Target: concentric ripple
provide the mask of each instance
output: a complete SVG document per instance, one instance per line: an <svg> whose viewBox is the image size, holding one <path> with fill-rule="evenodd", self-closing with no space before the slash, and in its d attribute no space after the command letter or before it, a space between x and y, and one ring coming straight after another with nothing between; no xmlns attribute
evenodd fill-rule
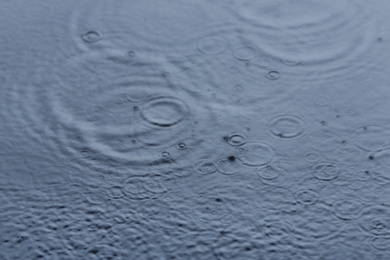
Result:
<svg viewBox="0 0 390 260"><path fill-rule="evenodd" d="M130 199L137 200L143 200L155 198L160 197L165 194L168 190L160 176L146 175L142 176L133 176L128 178L124 180L123 185L124 192Z"/></svg>
<svg viewBox="0 0 390 260"><path fill-rule="evenodd" d="M309 76L311 81L318 80L318 69L321 69L321 77L329 79L352 79L352 75L359 76L359 72L364 74L365 68L381 66L383 62L380 54L383 50L376 41L377 35L381 31L380 21L375 19L374 10L366 7L363 1L340 0L333 0L324 2L318 1L302 0L290 2L286 1L276 1L268 0L259 2L232 0L229 8L232 13L239 18L246 27L253 26L253 31L258 33L261 50L280 62L285 66L287 74L295 78L305 75L306 80ZM372 60L372 64L360 62L362 56ZM348 66L352 63L357 66Z"/></svg>
<svg viewBox="0 0 390 260"><path fill-rule="evenodd" d="M328 162L323 162L325 163L319 163L313 166L314 175L319 179L321 180L328 181L338 178L340 173L340 166L336 164Z"/></svg>
<svg viewBox="0 0 390 260"><path fill-rule="evenodd" d="M351 198L344 198L346 199L341 199L334 202L332 206L333 211L335 215L339 218L343 220L352 220L359 219L361 216L364 206L363 202L359 200Z"/></svg>
<svg viewBox="0 0 390 260"><path fill-rule="evenodd" d="M281 138L295 138L300 136L304 134L306 126L303 120L296 116L288 115L282 115L276 117L271 120L269 128L270 132L274 137Z"/></svg>
<svg viewBox="0 0 390 260"><path fill-rule="evenodd" d="M290 177L288 172L284 169L277 166L267 165L267 166L260 168L257 173L262 183L269 185L273 185L276 186L281 185Z"/></svg>
<svg viewBox="0 0 390 260"><path fill-rule="evenodd" d="M379 149L389 143L384 138L390 134L390 129L385 127L377 125L366 125L357 128L353 132L350 137L356 146L366 151L374 151Z"/></svg>
<svg viewBox="0 0 390 260"><path fill-rule="evenodd" d="M270 145L266 143L260 142L247 142L242 145L238 146L237 151L238 149L238 158L244 166L254 167L261 166L265 165L271 162L275 157L275 153L274 148Z"/></svg>
<svg viewBox="0 0 390 260"><path fill-rule="evenodd" d="M197 47L200 52L207 55L217 55L222 53L226 51L229 47L229 43L224 38L215 36L208 36L201 38L197 43Z"/></svg>
<svg viewBox="0 0 390 260"><path fill-rule="evenodd" d="M245 61L253 59L259 54L259 49L256 45L252 44L244 44L236 47L233 52L234 57L239 60L243 60Z"/></svg>
<svg viewBox="0 0 390 260"><path fill-rule="evenodd" d="M175 158L161 158L158 153L154 154L144 147L159 149L173 147L192 133L196 119L195 115L203 115L208 106L187 105L196 103L192 96L187 96L188 92L178 93L179 88L159 72L153 64L133 61L123 49L105 49L97 51L91 51L71 58L66 62L49 70L54 76L54 81L45 81L41 76L47 68L43 66L36 68L37 72L34 78L30 77L31 82L21 89L22 84L18 85L11 98L18 100L28 100L28 102L16 102L9 112L23 125L33 126L23 128L33 140L40 142L42 133L42 122L49 123L45 129L46 149L57 151L56 156L70 156L79 164L86 165L100 171L109 172L114 168L130 165L144 173L148 172L146 168L175 169L177 165L180 169L189 165L182 158L189 153L175 154ZM36 88L33 84L40 84L41 88ZM28 105L31 101L35 105Z"/></svg>
<svg viewBox="0 0 390 260"><path fill-rule="evenodd" d="M141 108L141 115L144 120L148 123L154 126L163 127L171 127L179 123L185 119L188 115L189 109L184 102L177 98L171 97L158 97L147 101Z"/></svg>
<svg viewBox="0 0 390 260"><path fill-rule="evenodd" d="M381 236L390 236L390 207L378 205L365 208L361 213L361 216L359 220L359 226L366 232L372 235Z"/></svg>

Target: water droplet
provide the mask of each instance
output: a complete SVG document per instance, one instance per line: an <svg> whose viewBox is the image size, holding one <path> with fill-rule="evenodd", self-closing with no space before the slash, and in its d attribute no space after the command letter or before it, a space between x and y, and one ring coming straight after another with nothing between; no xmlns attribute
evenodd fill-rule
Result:
<svg viewBox="0 0 390 260"><path fill-rule="evenodd" d="M206 36L208 37L201 38L197 43L197 49L202 53L208 55L217 55L223 53L228 49L229 45L229 43L223 38L215 36Z"/></svg>
<svg viewBox="0 0 390 260"><path fill-rule="evenodd" d="M256 57L259 53L259 49L256 45L250 44L243 44L245 45L241 45L235 48L233 52L233 56L237 59L242 60L250 60Z"/></svg>
<svg viewBox="0 0 390 260"><path fill-rule="evenodd" d="M267 78L272 80L276 80L280 78L280 73L277 71L269 71L266 75Z"/></svg>
<svg viewBox="0 0 390 260"><path fill-rule="evenodd" d="M103 36L101 32L97 31L86 31L82 36L82 38L85 42L90 43L94 43L100 41L102 37Z"/></svg>

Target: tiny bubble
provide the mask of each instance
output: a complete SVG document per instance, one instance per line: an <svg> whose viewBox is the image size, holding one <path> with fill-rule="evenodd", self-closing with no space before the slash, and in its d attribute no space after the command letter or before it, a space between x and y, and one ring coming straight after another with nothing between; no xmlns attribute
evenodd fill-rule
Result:
<svg viewBox="0 0 390 260"><path fill-rule="evenodd" d="M133 51L129 51L128 54L129 57L134 57L135 56L135 52Z"/></svg>
<svg viewBox="0 0 390 260"><path fill-rule="evenodd" d="M179 143L179 145L178 143L176 147L181 150L183 150L187 148L186 144L184 143Z"/></svg>
<svg viewBox="0 0 390 260"><path fill-rule="evenodd" d="M165 158L170 157L170 153L167 151L163 151L161 154L162 157Z"/></svg>
<svg viewBox="0 0 390 260"><path fill-rule="evenodd" d="M323 125L327 125L327 122L325 121L321 121L322 126Z"/></svg>

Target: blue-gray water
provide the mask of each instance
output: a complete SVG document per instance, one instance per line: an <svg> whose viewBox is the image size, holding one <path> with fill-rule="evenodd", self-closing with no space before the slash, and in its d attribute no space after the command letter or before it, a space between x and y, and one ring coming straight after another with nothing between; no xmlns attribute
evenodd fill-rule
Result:
<svg viewBox="0 0 390 260"><path fill-rule="evenodd" d="M127 1L79 0L56 1L42 0L2 0L0 7L0 259L127 259L194 259L319 260L390 259L390 9L389 1L337 0L226 0L176 1L138 0Z"/></svg>

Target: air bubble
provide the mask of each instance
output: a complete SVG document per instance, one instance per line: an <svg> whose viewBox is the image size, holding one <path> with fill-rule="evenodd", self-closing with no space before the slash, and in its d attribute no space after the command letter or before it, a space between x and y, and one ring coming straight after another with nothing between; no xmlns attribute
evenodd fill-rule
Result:
<svg viewBox="0 0 390 260"><path fill-rule="evenodd" d="M82 36L82 38L85 42L90 43L94 43L100 41L102 37L103 36L101 32L97 31L86 31Z"/></svg>
<svg viewBox="0 0 390 260"><path fill-rule="evenodd" d="M187 145L184 143L178 143L176 146L176 148L180 150L184 150L187 149Z"/></svg>
<svg viewBox="0 0 390 260"><path fill-rule="evenodd" d="M225 142L226 142L230 145L234 146L238 146L244 144L245 140L246 140L246 136L244 134L238 133L233 133L223 138Z"/></svg>
<svg viewBox="0 0 390 260"><path fill-rule="evenodd" d="M161 152L161 157L163 158L167 158L171 157L171 155L168 151L165 151Z"/></svg>

